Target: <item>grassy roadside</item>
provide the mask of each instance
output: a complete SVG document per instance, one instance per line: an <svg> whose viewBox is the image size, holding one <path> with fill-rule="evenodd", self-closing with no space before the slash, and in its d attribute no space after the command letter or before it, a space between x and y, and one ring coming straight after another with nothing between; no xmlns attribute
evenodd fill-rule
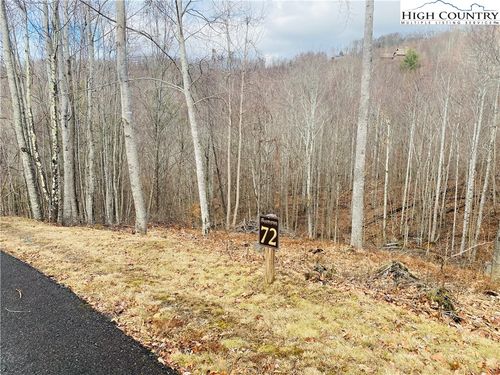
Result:
<svg viewBox="0 0 500 375"><path fill-rule="evenodd" d="M359 276L378 265L377 258L369 258L361 265L357 254L351 254L345 249L331 249L338 272L336 282L326 285L305 281L300 265L309 264L307 244L285 240L279 257L277 282L270 287L263 286L261 255L250 248L241 246L249 237L236 235L214 234L208 239L198 238L193 231L152 229L146 237L134 236L126 232L75 227L69 228L56 227L22 218L0 218L0 248L27 262L67 286L99 310L111 316L123 330L152 349L164 361L196 374L217 373L280 373L285 374L356 373L404 374L419 373L480 373L499 369L500 344L497 339L474 333L467 329L451 327L447 324L378 299L373 292L354 285ZM356 259L357 264L349 264L347 259ZM492 308L498 310L498 302L493 302Z"/></svg>

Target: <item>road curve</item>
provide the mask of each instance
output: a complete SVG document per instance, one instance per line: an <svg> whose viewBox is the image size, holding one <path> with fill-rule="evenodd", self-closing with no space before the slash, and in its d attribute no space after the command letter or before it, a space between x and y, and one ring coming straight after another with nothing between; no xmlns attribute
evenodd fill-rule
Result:
<svg viewBox="0 0 500 375"><path fill-rule="evenodd" d="M0 284L1 294L0 305L1 309L0 318L0 374L5 375L84 375L169 375L178 374L173 370L161 365L149 351L117 328L108 318L94 310L68 289L59 285L30 266L7 254L0 251Z"/></svg>

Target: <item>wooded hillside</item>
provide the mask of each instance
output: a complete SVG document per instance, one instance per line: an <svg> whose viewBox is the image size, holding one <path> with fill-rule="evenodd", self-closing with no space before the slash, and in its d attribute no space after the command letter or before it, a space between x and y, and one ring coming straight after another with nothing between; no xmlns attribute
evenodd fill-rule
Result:
<svg viewBox="0 0 500 375"><path fill-rule="evenodd" d="M184 8L181 2L150 2L133 14L141 19L140 26L121 24L114 7L94 0L42 3L2 1L2 25L4 60L1 73L2 93L0 141L0 215L24 215L70 225L80 223L133 224L138 200L144 200L144 220L154 223L202 226L205 233L212 227L231 229L256 218L259 213L276 213L287 233L348 243L350 234L350 211L362 54L359 42L333 59L325 54L305 53L295 58L266 64L255 49L252 31L259 27L251 14L230 3L221 3L217 18L201 17L200 9ZM461 29L430 36L386 36L375 40L365 170L365 245L374 246L416 247L455 258L466 257L469 261L490 260L499 223L498 111L500 80L500 29L496 27ZM196 30L205 22L221 43L209 43ZM388 57L398 48L405 50L404 56ZM117 67L119 50L128 42ZM142 198L131 193L141 189ZM134 131L130 136L125 123Z"/></svg>

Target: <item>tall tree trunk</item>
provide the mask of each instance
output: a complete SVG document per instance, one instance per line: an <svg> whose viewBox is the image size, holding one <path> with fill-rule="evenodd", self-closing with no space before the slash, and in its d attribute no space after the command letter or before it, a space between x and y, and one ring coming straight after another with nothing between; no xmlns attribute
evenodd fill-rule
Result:
<svg viewBox="0 0 500 375"><path fill-rule="evenodd" d="M102 168L102 182L104 199L103 204L104 220L107 225L111 225L114 223L113 202L112 175L111 162L112 158L111 153L112 136L110 134L109 121L101 114L102 132L101 136L102 138L101 162ZM99 111L101 109L99 105L98 113L103 113Z"/></svg>
<svg viewBox="0 0 500 375"><path fill-rule="evenodd" d="M385 163L384 182L384 186L383 209L383 226L382 224L383 240L385 244L387 240L387 211L388 193L389 171L389 167L390 145L390 121L386 119L386 148Z"/></svg>
<svg viewBox="0 0 500 375"><path fill-rule="evenodd" d="M238 213L240 197L241 171L241 164L242 144L243 134L242 136L243 114L244 93L245 87L245 80L247 60L248 48L248 37L249 19L246 20L245 38L244 45L243 68L241 73L240 88L239 106L238 129L238 140L237 159L236 182L236 189L235 204L232 222L233 228L236 224Z"/></svg>
<svg viewBox="0 0 500 375"><path fill-rule="evenodd" d="M370 101L370 93L372 66L372 50L374 0L366 0L364 33L363 46L362 71L359 110L357 126L356 145L354 168L352 202L352 220L351 245L360 249L363 245L364 198L365 172L365 163L367 135Z"/></svg>
<svg viewBox="0 0 500 375"><path fill-rule="evenodd" d="M306 213L307 219L307 224L308 238L313 239L313 201L312 192L313 174L312 176L313 168L313 155L315 147L316 126L317 86L314 94L311 89L308 105L309 103L311 105L310 112L306 114L305 145L305 169L306 173L305 184Z"/></svg>
<svg viewBox="0 0 500 375"><path fill-rule="evenodd" d="M86 197L85 201L86 215L86 220L89 225L94 224L94 204L95 182L95 174L94 170L95 158L95 149L93 131L93 122L92 118L93 108L93 97L94 75L94 43L91 17L90 12L90 8L88 7L85 15L86 19L86 36L88 47L88 57L87 98L87 121L86 136L88 151L86 165Z"/></svg>
<svg viewBox="0 0 500 375"><path fill-rule="evenodd" d="M126 49L126 23L125 2L121 0L116 0L117 25L116 36L117 58L117 69L120 88L121 100L121 111L122 117L121 122L123 127L125 139L125 145L131 189L134 205L136 218L135 223L135 228L138 233L145 234L147 230L147 215L141 183L140 169L136 143L136 138L134 128L132 124L132 115L128 82L127 54Z"/></svg>
<svg viewBox="0 0 500 375"><path fill-rule="evenodd" d="M231 169L231 150L232 128L232 92L233 88L232 67L232 60L231 41L229 28L230 9L228 5L227 13L228 11L227 18L225 21L227 52L228 53L227 62L228 67L227 86L228 93L227 100L228 113L227 136L227 194L226 217L226 230L230 228L231 206L231 200L232 190L231 186L232 182Z"/></svg>
<svg viewBox="0 0 500 375"><path fill-rule="evenodd" d="M466 247L471 213L474 188L477 154L479 135L481 130L483 114L486 89L481 88L480 100L478 117L475 123L469 162L465 201L465 206L462 236L460 248L460 253L464 252Z"/></svg>
<svg viewBox="0 0 500 375"><path fill-rule="evenodd" d="M494 145L496 139L498 112L498 106L500 86L500 79L497 84L495 99L494 104L494 109L492 121L490 128L490 137L487 149L486 165L483 185L481 193L477 219L474 240L472 245L475 246L479 239L481 229L484 206L487 198L488 185L490 176L491 168L492 157ZM474 248L473 253L473 259L475 259L476 252L476 248Z"/></svg>
<svg viewBox="0 0 500 375"><path fill-rule="evenodd" d="M37 220L42 220L42 214L40 206L40 199L36 185L36 179L31 160L27 143L24 134L20 105L21 105L17 86L14 59L7 20L4 0L0 0L0 19L4 57L12 103L14 128L22 162L24 176L27 189L32 217Z"/></svg>
<svg viewBox="0 0 500 375"><path fill-rule="evenodd" d="M306 185L305 189L306 195L306 206L307 224L307 228L308 238L313 239L313 216L312 193L312 167L313 169L312 162L312 145L308 145L306 149ZM312 139L308 141L312 143Z"/></svg>
<svg viewBox="0 0 500 375"><path fill-rule="evenodd" d="M452 157L453 149L453 145L454 147L453 140L457 138L454 133L451 135L452 140L450 143L448 154L448 159L445 170L446 170L444 181L442 189L442 194L440 208L441 215L440 217L438 230L440 231L442 227L444 221L446 217L445 207L446 205L448 190L448 185L450 174L450 168Z"/></svg>
<svg viewBox="0 0 500 375"><path fill-rule="evenodd" d="M376 119L374 122L375 126L374 131L374 145L373 150L372 161L375 165L372 169L372 176L371 180L376 182L378 178L379 144L379 132L378 128L379 126L380 110L380 106L378 106ZM377 197L377 184L375 187L371 189L372 194L371 201L371 206L372 208L376 207Z"/></svg>
<svg viewBox="0 0 500 375"><path fill-rule="evenodd" d="M451 246L451 252L453 253L455 249L455 238L457 218L458 193L459 177L459 162L460 148L458 139L455 139L456 156L455 173L455 179L454 200L453 221L451 239L452 237Z"/></svg>
<svg viewBox="0 0 500 375"><path fill-rule="evenodd" d="M223 186L221 175L221 172L219 166L216 149L214 138L213 129L213 124L210 119L210 142L212 151L214 158L214 164L216 172L218 184L219 186L219 191L221 198L221 202L223 207L223 211L227 213L227 209L225 201Z"/></svg>
<svg viewBox="0 0 500 375"><path fill-rule="evenodd" d="M60 117L59 115L63 153L63 202L62 225L71 225L75 223L77 215L76 208L76 194L75 189L73 131L74 131L70 117L75 115L71 110L70 97L69 93L70 89L69 75L71 74L71 68L68 47L68 41L67 26L60 27L58 11L55 15L55 23L57 27L59 36L58 41L59 46L57 46L59 67L58 71L60 87ZM65 2L65 13L67 16L67 2Z"/></svg>
<svg viewBox="0 0 500 375"><path fill-rule="evenodd" d="M206 187L206 172L204 167L201 143L198 132L197 116L191 86L191 79L189 75L187 54L186 50L183 23L182 19L184 12L182 0L176 0L176 8L177 34L180 50L179 49L183 84L183 88L189 119L194 148L196 169L200 207L201 211L202 231L204 235L208 234L210 227L210 223Z"/></svg>
<svg viewBox="0 0 500 375"><path fill-rule="evenodd" d="M401 218L400 227L400 233L407 233L408 226L407 223L407 218L405 221L405 216L407 200L408 190L410 179L411 164L413 151L414 133L416 122L416 108L413 109L412 116L412 120L411 124L409 141L408 146L407 162L406 167L404 187L403 193L402 204ZM405 239L404 246L408 245L407 244Z"/></svg>
<svg viewBox="0 0 500 375"><path fill-rule="evenodd" d="M492 262L492 278L495 280L500 280L500 222L499 225L497 232L496 237Z"/></svg>
<svg viewBox="0 0 500 375"><path fill-rule="evenodd" d="M51 3L52 9L52 18L50 15L48 2L44 2L44 17L46 40L46 49L48 58L47 67L48 84L49 88L50 116L50 138L51 160L51 182L49 220L57 221L60 213L60 199L59 152L60 154L59 143L58 114L58 93L59 89L57 81L57 49L55 48L56 40L55 42L57 28L55 22L55 14L58 10L58 2Z"/></svg>
<svg viewBox="0 0 500 375"><path fill-rule="evenodd" d="M226 229L229 229L230 225L231 207L232 182L231 167L231 141L232 135L231 137L232 130L231 119L232 115L230 99L231 94L228 94L228 114L229 120L228 118L227 135L227 194L226 217Z"/></svg>
<svg viewBox="0 0 500 375"><path fill-rule="evenodd" d="M48 190L45 171L43 170L42 161L39 153L38 146L37 137L34 130L34 122L32 104L32 93L33 75L31 69L30 42L29 41L29 25L27 4L24 5L25 37L25 75L26 89L25 87L26 115L27 128L30 141L30 149L36 168L40 186L44 199L47 204L50 204L50 196Z"/></svg>
<svg viewBox="0 0 500 375"><path fill-rule="evenodd" d="M430 238L430 242L435 242L438 222L438 215L439 201L441 188L442 172L444 160L444 154L445 142L446 128L448 115L448 111L450 92L450 78L449 76L447 87L441 129L440 146L438 166L437 177L435 192L434 208L433 209L432 228Z"/></svg>

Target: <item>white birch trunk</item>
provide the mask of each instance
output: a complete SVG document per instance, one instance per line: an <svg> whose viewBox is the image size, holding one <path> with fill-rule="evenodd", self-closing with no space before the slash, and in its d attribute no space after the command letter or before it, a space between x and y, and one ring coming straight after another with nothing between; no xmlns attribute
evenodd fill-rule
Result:
<svg viewBox="0 0 500 375"><path fill-rule="evenodd" d="M408 151L406 168L404 188L403 193L402 206L400 228L400 233L403 233L403 225L406 221L405 220L405 216L407 200L408 189L410 177L410 173L412 157L413 146L414 138L414 132L416 121L416 109L413 110L410 132ZM405 224L404 232L406 232L407 224ZM405 240L404 246L406 246L406 242Z"/></svg>
<svg viewBox="0 0 500 375"><path fill-rule="evenodd" d="M450 167L452 158L453 146L453 141L452 141L449 148L447 162L445 170L446 170L444 181L442 189L442 194L440 206L441 216L439 220L439 225L438 229L440 232L444 219L445 221L446 215L445 208L447 199L448 189L448 185L450 173ZM452 139L455 139L455 134L452 134Z"/></svg>
<svg viewBox="0 0 500 375"><path fill-rule="evenodd" d="M442 121L440 143L440 147L438 165L437 178L435 192L435 198L433 212L432 224L432 228L430 238L431 243L436 241L436 236L438 220L438 215L439 201L441 188L442 172L444 160L444 153L445 143L446 129L448 113L449 100L450 94L450 78L448 78L448 81Z"/></svg>
<svg viewBox="0 0 500 375"><path fill-rule="evenodd" d="M70 120L70 101L69 94L70 86L68 80L68 71L70 67L68 47L67 31L65 27L59 30L60 25L58 12L54 12L56 26L59 31L56 33L59 34L57 52L58 50L58 72L60 88L59 94L60 106L60 117L59 115L63 156L63 202L62 225L73 225L76 220L76 202L74 178L74 161L73 138L73 131Z"/></svg>
<svg viewBox="0 0 500 375"><path fill-rule="evenodd" d="M86 137L88 150L86 166L86 196L85 203L87 224L92 225L94 222L94 212L93 208L94 204L95 182L95 174L94 170L95 156L95 151L92 116L93 108L92 90L94 85L94 45L91 19L90 14L90 8L87 8L86 17L86 35L88 47L88 67L87 90L87 122Z"/></svg>
<svg viewBox="0 0 500 375"><path fill-rule="evenodd" d="M28 135L30 139L31 151L35 165L37 170L40 187L45 201L48 205L50 202L50 197L47 186L46 175L43 169L42 161L39 155L37 138L34 129L34 122L32 104L32 91L33 77L31 69L31 60L30 51L28 13L27 9L24 9L25 15L25 68L25 85L26 115Z"/></svg>
<svg viewBox="0 0 500 375"><path fill-rule="evenodd" d="M308 238L313 239L313 217L312 194L312 146L307 146L306 153L306 210L307 220Z"/></svg>
<svg viewBox="0 0 500 375"><path fill-rule="evenodd" d="M240 197L241 171L242 138L243 112L244 95L245 85L246 66L247 62L248 44L248 35L249 21L247 18L246 22L246 26L244 46L243 69L241 73L239 107L238 132L238 140L237 159L236 182L236 189L235 204L233 218L232 222L233 228L236 224L238 213Z"/></svg>
<svg viewBox="0 0 500 375"><path fill-rule="evenodd" d="M226 34L227 49L228 57L228 71L227 84L228 96L227 100L228 112L227 137L227 195L226 218L226 229L229 229L230 225L231 209L232 182L231 169L231 150L232 128L232 91L233 87L232 70L232 59L231 42L229 30L229 8L227 18L225 22Z"/></svg>
<svg viewBox="0 0 500 375"><path fill-rule="evenodd" d="M195 159L199 198L201 212L202 232L204 235L208 234L210 227L209 213L207 200L206 185L206 175L198 130L197 115L191 89L191 79L189 75L188 63L182 17L184 12L182 0L176 0L177 36L179 44L180 50L179 49L183 84L183 90L185 98L191 130L194 148Z"/></svg>
<svg viewBox="0 0 500 375"><path fill-rule="evenodd" d="M4 0L0 0L0 28L2 35L3 52L12 104L14 128L23 168L23 172L27 189L32 217L37 220L42 220L42 213L40 207L40 200L36 185L36 180L28 149L26 140L24 134L20 105L21 105L17 87L15 67L13 54L6 14L6 10Z"/></svg>
<svg viewBox="0 0 500 375"><path fill-rule="evenodd" d="M351 245L360 249L363 245L364 200L365 170L365 160L368 122L370 102L370 94L372 63L372 50L374 0L366 0L364 33L363 46L362 71L360 97L356 141L353 182L352 202Z"/></svg>
<svg viewBox="0 0 500 375"><path fill-rule="evenodd" d="M316 120L317 94L317 87L316 87L309 92L310 98L306 103L311 105L310 112L306 115L305 144L305 167L306 171L305 188L306 210L307 220L308 238L313 239L313 222L312 187L313 155L315 146Z"/></svg>
<svg viewBox="0 0 500 375"><path fill-rule="evenodd" d="M480 105L478 117L474 127L474 132L472 140L471 154L469 161L467 185L466 189L465 206L462 236L460 248L460 253L464 253L467 242L467 236L469 228L469 224L472 207L474 185L477 156L478 142L481 129L486 91L483 87L480 97Z"/></svg>
<svg viewBox="0 0 500 375"><path fill-rule="evenodd" d="M75 144L76 120L77 112L75 108L74 88L72 68L71 57L69 54L69 33L68 28L63 28L63 49L65 74L67 82L68 108L69 119L68 126L70 130L69 134L70 138L68 143L69 149L68 155L71 168L69 172L71 174L70 183L70 187L68 188L73 222L79 222L79 212L76 197L75 148ZM65 24L69 24L70 20L69 1L65 1L64 4Z"/></svg>
<svg viewBox="0 0 500 375"><path fill-rule="evenodd" d="M131 189L134 205L136 218L135 223L136 232L143 234L147 233L147 216L140 176L140 169L136 143L136 138L134 128L132 124L132 117L128 79L126 43L126 23L125 2L121 0L116 0L117 23L116 36L117 58L117 67L118 79L120 87L121 101L122 124L125 137L125 145Z"/></svg>
<svg viewBox="0 0 500 375"><path fill-rule="evenodd" d="M49 88L50 116L50 138L51 160L51 182L49 220L57 220L59 215L60 201L60 196L59 192L60 188L59 167L59 148L58 109L57 61L57 55L54 43L56 26L54 19L54 14L57 10L57 3L52 3L53 11L52 21L49 20L50 15L48 2L44 2L44 18L46 38L46 49L48 58L47 67L48 84Z"/></svg>
<svg viewBox="0 0 500 375"><path fill-rule="evenodd" d="M455 175L455 179L454 202L454 207L453 222L452 231L451 238L452 236L451 245L451 252L453 253L455 249L455 238L457 218L458 193L458 187L459 181L458 183L459 173L459 155L460 149L459 142L456 138L455 140L456 144L456 154Z"/></svg>
<svg viewBox="0 0 500 375"><path fill-rule="evenodd" d="M390 144L390 121L386 119L386 149L385 162L384 185L383 210L383 240L386 244L387 236L387 211L388 193L389 171L389 166Z"/></svg>
<svg viewBox="0 0 500 375"><path fill-rule="evenodd" d="M489 180L490 176L492 160L493 156L493 151L496 138L498 113L498 107L500 84L500 80L497 84L495 99L494 104L494 111L493 116L492 123L490 127L490 137L487 150L486 164L484 180L482 188L475 231L473 246L477 244L480 234L482 222L483 211L486 200ZM474 248L473 253L473 258L475 258L476 248Z"/></svg>

